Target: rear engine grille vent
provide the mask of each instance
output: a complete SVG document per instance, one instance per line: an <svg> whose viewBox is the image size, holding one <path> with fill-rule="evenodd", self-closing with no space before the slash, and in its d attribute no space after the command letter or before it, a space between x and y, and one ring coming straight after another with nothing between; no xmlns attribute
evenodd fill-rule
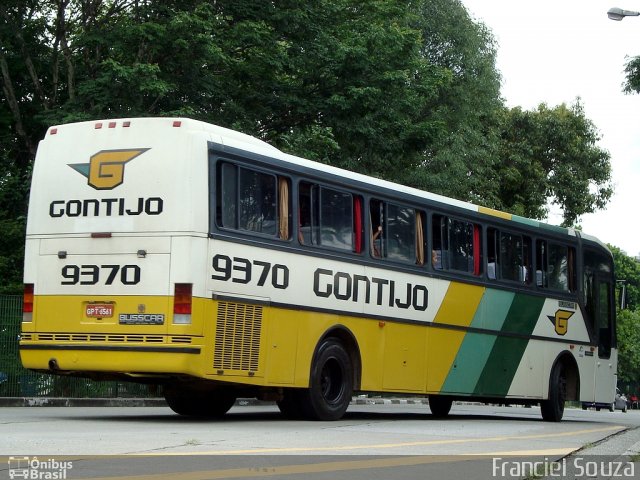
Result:
<svg viewBox="0 0 640 480"><path fill-rule="evenodd" d="M103 343L166 343L165 337L161 335L122 334L81 334L75 333L71 334L49 333L38 333L27 336L23 335L21 340L30 341L36 340L39 341L52 341L61 343L74 342L88 342L92 343L96 342ZM176 337L182 339L177 343L191 343L190 337ZM171 343L176 343L173 339Z"/></svg>
<svg viewBox="0 0 640 480"><path fill-rule="evenodd" d="M262 307L257 305L240 304L236 303L220 302L218 307L213 368L220 370L258 371L260 342L262 324Z"/></svg>
<svg viewBox="0 0 640 480"><path fill-rule="evenodd" d="M192 342L192 338L188 336L172 336L171 339L171 343L186 344L191 344Z"/></svg>

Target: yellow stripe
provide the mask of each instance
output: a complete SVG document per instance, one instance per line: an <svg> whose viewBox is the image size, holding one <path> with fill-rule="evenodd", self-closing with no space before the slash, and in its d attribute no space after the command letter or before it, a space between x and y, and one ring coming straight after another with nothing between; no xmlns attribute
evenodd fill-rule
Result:
<svg viewBox="0 0 640 480"><path fill-rule="evenodd" d="M389 468L437 463L447 463L473 460L473 457L463 456L443 455L439 456L424 456L398 457L381 459L349 460L293 465L271 466L261 466L242 468L189 472L166 472L158 474L135 475L129 476L118 476L91 478L91 480L159 480L169 478L177 480L206 480L239 478L282 477L295 474L332 473L369 469Z"/></svg>
<svg viewBox="0 0 640 480"><path fill-rule="evenodd" d="M461 331L435 328L429 332L428 347L428 362L429 367L428 376L428 389L431 393L440 391L463 340L465 333ZM468 327L471 323L485 290L481 287L452 282L438 311L434 320L434 324L441 323L459 326Z"/></svg>
<svg viewBox="0 0 640 480"><path fill-rule="evenodd" d="M331 472L336 473L364 469L387 468L435 463L446 463L471 460L483 456L501 455L505 456L554 455L565 455L579 448L573 448L568 447L556 449L501 452L456 455L442 455L398 456L390 458L374 458L362 460L349 460L306 464L242 468L186 472L166 472L154 474L92 478L92 480L112 480L116 479L145 480L158 480L169 477L179 480L205 480L235 478L247 478L270 477L297 474ZM560 432L558 433L488 437L398 443L374 445L363 445L317 448L300 448L260 449L202 452L169 453L165 452L157 455L223 455L246 454L291 453L327 451L335 451L349 449L402 448L419 445L431 445L498 442L546 438L573 437L583 434L624 430L627 428L617 425L600 428ZM82 457L86 460L91 457Z"/></svg>
<svg viewBox="0 0 640 480"><path fill-rule="evenodd" d="M480 206L478 210L480 214L481 213L501 218L505 219L510 220L512 219L512 215L508 213L493 209L485 207Z"/></svg>
<svg viewBox="0 0 640 480"><path fill-rule="evenodd" d="M186 455L237 455L258 454L262 455L275 454L325 454L333 452L362 451L372 452L376 450L404 449L411 447L475 444L479 443L502 442L512 442L524 440L570 437L595 433L612 432L616 433L628 429L620 425L613 425L604 427L560 432L523 435L509 435L489 437L460 438L374 444L363 444L319 447L283 447L228 450L196 451L175 453L163 451L157 455L175 455L179 456ZM147 453L142 453L141 456L150 455Z"/></svg>

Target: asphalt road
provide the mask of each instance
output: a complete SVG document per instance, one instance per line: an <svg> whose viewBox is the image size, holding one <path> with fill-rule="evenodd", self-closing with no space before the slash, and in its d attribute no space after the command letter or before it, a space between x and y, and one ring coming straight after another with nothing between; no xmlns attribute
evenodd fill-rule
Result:
<svg viewBox="0 0 640 480"><path fill-rule="evenodd" d="M426 404L388 404L381 405L352 405L344 419L336 422L284 421L274 406L236 406L221 420L184 419L165 407L0 407L0 468L0 479L26 474L33 478L73 479L90 478L115 478L201 480L220 478L352 479L479 478L541 478L522 469L526 462L564 466L565 477L558 477L550 470L551 478L582 478L568 471L576 466L584 478L605 478L603 467L627 467L617 478L640 478L640 452L640 411L618 412L566 410L563 423L542 422L538 408L454 405L450 417L442 420L433 418ZM576 464L570 460L587 455L601 463Z"/></svg>

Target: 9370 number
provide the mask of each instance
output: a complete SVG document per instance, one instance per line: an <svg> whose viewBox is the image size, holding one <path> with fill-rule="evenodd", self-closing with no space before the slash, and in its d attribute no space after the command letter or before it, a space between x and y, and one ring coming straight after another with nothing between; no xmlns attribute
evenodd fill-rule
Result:
<svg viewBox="0 0 640 480"><path fill-rule="evenodd" d="M62 269L61 274L63 278L61 285L95 285L99 283L106 285L111 285L115 282L119 282L125 285L135 285L140 282L141 274L140 266L134 265L66 265Z"/></svg>
<svg viewBox="0 0 640 480"><path fill-rule="evenodd" d="M218 254L212 258L212 266L215 272L211 277L212 279L226 281L230 280L235 283L249 284L253 279L259 286L264 286L268 280L275 289L286 289L289 284L289 270L287 266L280 264L270 264L272 263L256 260L252 261L241 257L233 257L233 259L226 255Z"/></svg>

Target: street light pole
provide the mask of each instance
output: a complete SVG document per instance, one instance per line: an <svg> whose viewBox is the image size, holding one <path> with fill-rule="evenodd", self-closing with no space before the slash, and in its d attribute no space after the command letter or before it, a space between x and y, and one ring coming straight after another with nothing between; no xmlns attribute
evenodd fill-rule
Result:
<svg viewBox="0 0 640 480"><path fill-rule="evenodd" d="M631 16L640 16L640 12L636 11L624 10L620 8L611 8L607 13L609 19L617 21L621 21L624 17Z"/></svg>

